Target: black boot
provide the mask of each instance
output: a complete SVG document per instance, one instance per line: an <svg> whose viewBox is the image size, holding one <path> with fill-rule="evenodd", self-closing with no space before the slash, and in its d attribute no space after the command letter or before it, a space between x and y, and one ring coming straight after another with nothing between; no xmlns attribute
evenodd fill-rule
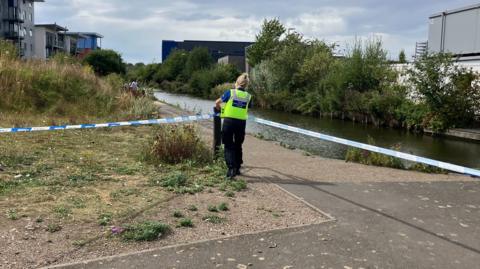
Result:
<svg viewBox="0 0 480 269"><path fill-rule="evenodd" d="M241 171L241 167L239 167L235 169L235 175L240 176L242 175Z"/></svg>
<svg viewBox="0 0 480 269"><path fill-rule="evenodd" d="M227 172L227 176L226 174L227 179L233 180L235 178L236 174L236 170L232 168L229 168Z"/></svg>

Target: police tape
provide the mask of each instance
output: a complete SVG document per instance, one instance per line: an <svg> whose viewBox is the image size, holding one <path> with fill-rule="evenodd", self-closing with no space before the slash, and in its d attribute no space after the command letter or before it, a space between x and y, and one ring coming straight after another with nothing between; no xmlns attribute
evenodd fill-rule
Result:
<svg viewBox="0 0 480 269"><path fill-rule="evenodd" d="M324 140L373 152L379 153L409 161L420 163L459 173L473 176L480 177L480 171L473 169L435 160L417 156L371 145L327 135L296 127L291 126L254 117L250 117L251 120L257 123L285 130ZM14 133L31 132L50 131L104 128L150 125L154 125L192 122L212 119L219 114L202 114L204 115L182 116L170 118L156 119L136 121L118 122L94 124L68 125L57 126L35 127L9 128L0 128L0 133Z"/></svg>
<svg viewBox="0 0 480 269"><path fill-rule="evenodd" d="M14 133L29 132L52 131L82 129L108 128L117 127L134 126L166 124L191 122L211 119L215 116L212 114L202 114L204 115L185 116L170 118L156 119L136 121L117 122L94 124L68 125L57 126L35 127L9 128L0 128L0 133Z"/></svg>
<svg viewBox="0 0 480 269"><path fill-rule="evenodd" d="M299 128L262 119L261 118L251 117L251 120L257 123L281 129L328 141L369 151L383 154L405 160L424 164L451 171L472 176L480 177L480 171L470 168L460 166L448 163L400 152L375 146L344 139L315 132Z"/></svg>

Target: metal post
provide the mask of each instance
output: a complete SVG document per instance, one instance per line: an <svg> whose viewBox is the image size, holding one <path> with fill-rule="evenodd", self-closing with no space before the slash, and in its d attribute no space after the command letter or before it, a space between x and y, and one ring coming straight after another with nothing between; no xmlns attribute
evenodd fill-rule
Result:
<svg viewBox="0 0 480 269"><path fill-rule="evenodd" d="M222 145L221 132L222 124L220 114L221 111L214 107L213 112L214 110L214 119L213 117L214 126L213 130L214 134L213 141L213 145L214 157L217 158L220 151L221 143Z"/></svg>

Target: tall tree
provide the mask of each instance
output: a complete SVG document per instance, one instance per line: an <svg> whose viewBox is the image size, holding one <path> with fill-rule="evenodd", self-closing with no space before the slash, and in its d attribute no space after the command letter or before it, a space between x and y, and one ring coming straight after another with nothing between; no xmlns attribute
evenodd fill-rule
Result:
<svg viewBox="0 0 480 269"><path fill-rule="evenodd" d="M399 63L403 64L407 63L405 51L402 49L399 54Z"/></svg>
<svg viewBox="0 0 480 269"><path fill-rule="evenodd" d="M252 46L247 49L247 55L248 63L253 67L258 64L267 59L271 58L275 50L279 46L281 37L286 31L286 29L278 19L273 19L271 20L264 20L261 31L256 37L256 41Z"/></svg>

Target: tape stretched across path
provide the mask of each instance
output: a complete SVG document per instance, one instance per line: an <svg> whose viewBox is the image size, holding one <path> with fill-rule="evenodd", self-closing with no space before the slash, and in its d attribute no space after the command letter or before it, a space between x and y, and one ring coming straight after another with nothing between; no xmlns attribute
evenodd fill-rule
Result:
<svg viewBox="0 0 480 269"><path fill-rule="evenodd" d="M171 118L156 119L136 121L106 123L96 124L67 125L59 126L36 127L16 128L0 128L0 133L15 133L28 132L51 131L80 129L110 128L115 127L150 125L166 124L191 122L211 119L215 116L212 114L203 114L205 115L186 116Z"/></svg>
<svg viewBox="0 0 480 269"><path fill-rule="evenodd" d="M424 164L463 174L480 177L480 171L473 169L452 164L413 155L392 150L331 136L291 126L254 117L250 117L251 120L257 123L285 130L324 140L348 146L383 154L401 159ZM170 118L156 119L136 121L120 122L93 124L70 125L39 127L11 128L0 128L0 133L17 133L28 132L51 131L65 130L84 129L107 128L131 126L153 125L192 122L212 119L217 114L202 114L204 115L185 116Z"/></svg>
<svg viewBox="0 0 480 269"><path fill-rule="evenodd" d="M336 137L323 134L311 131L274 122L258 118L254 118L250 118L255 122L261 124L285 130L328 141L369 151L379 153L414 162L421 163L440 168L459 173L473 176L480 177L480 171L473 169L456 165L435 160L417 156L392 150L370 145Z"/></svg>

